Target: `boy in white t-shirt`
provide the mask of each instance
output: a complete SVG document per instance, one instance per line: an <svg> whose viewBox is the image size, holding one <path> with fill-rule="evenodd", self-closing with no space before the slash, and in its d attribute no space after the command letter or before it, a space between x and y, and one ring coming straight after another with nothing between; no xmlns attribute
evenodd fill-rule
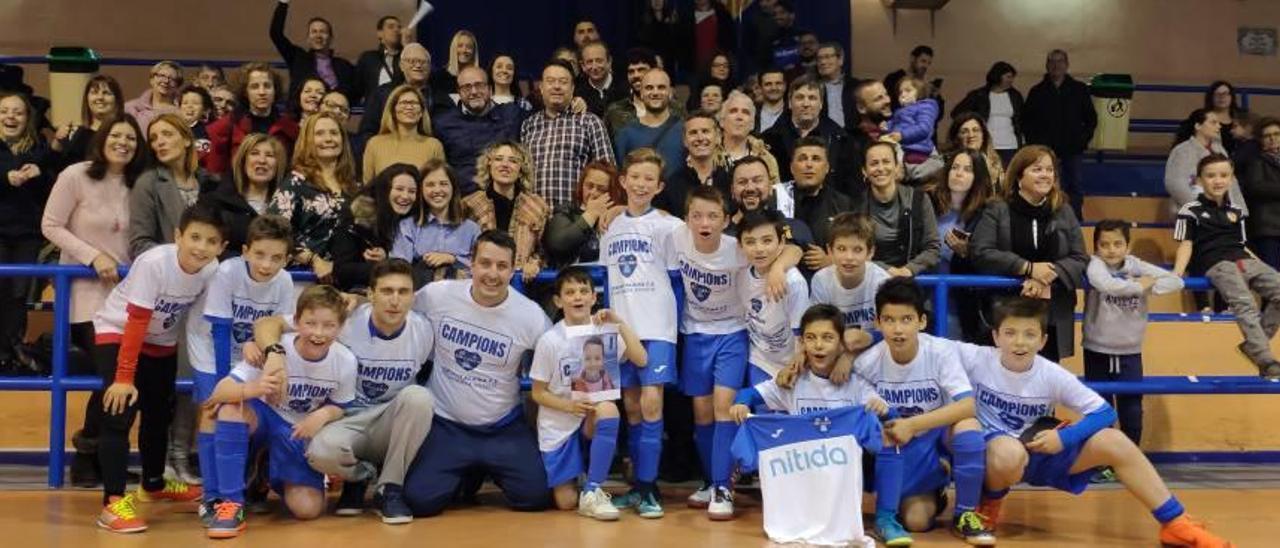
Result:
<svg viewBox="0 0 1280 548"><path fill-rule="evenodd" d="M991 529L998 523L1002 500L1010 487L1020 481L1080 495L1089 485L1089 479L1100 467L1111 467L1124 487L1147 508L1161 525L1160 540L1165 546L1224 547L1231 545L1188 517L1178 499L1172 495L1142 451L1120 431L1109 427L1117 420L1114 409L1063 367L1038 355L1047 340L1048 305L1044 300L1012 297L997 304L993 314L995 348L956 343L975 390L977 415L985 432L988 459L984 492L980 512ZM1053 416L1059 404L1081 415L1081 420L1067 426Z"/></svg>
<svg viewBox="0 0 1280 548"><path fill-rule="evenodd" d="M635 507L641 517L660 518L664 513L655 483L662 449L664 385L676 383L676 301L668 270L675 267L675 259L671 241L672 232L684 226L680 220L652 207L652 201L663 189L664 160L654 149L646 147L630 151L624 161L620 183L627 192L626 210L611 222L600 242L601 260L607 267L611 308L625 322L633 328L647 351L647 365L643 367L630 363L621 364L623 400L628 426L628 447L634 470L634 485L632 491L613 500L616 507Z"/></svg>
<svg viewBox="0 0 1280 548"><path fill-rule="evenodd" d="M309 442L325 425L344 417L344 409L356 401L357 360L346 347L336 341L346 317L346 304L340 292L329 286L317 285L303 291L296 303L296 332L285 335L280 342L265 349L267 363L261 369L242 361L219 383L206 403L216 407L217 419L215 438L220 500L207 531L209 538L235 538L245 529L244 507L245 467L251 443L268 451L270 483L294 517L305 520L318 518L325 509L325 476L308 465L306 449Z"/></svg>
<svg viewBox="0 0 1280 548"><path fill-rule="evenodd" d="M143 532L148 526L138 514L135 502L165 501L190 502L202 498L201 488L163 477L175 386L178 332L189 308L198 300L217 271L217 258L225 248L224 226L218 213L198 205L183 212L175 236L176 243L157 246L141 254L131 266L129 275L113 289L94 319L95 338L94 361L106 387L103 397L104 412L99 452L103 481L103 506L96 525L115 533ZM129 432L138 413L145 415L139 433L143 472L141 487L134 493L125 494L129 451Z"/></svg>
<svg viewBox="0 0 1280 548"><path fill-rule="evenodd" d="M872 220L864 214L846 212L837 215L832 219L827 253L833 263L819 270L810 282L810 301L815 304L830 304L837 307L844 314L846 347L851 351L860 352L873 344L876 315L875 296L880 286L891 277L883 268L873 262L875 238L875 226Z"/></svg>
<svg viewBox="0 0 1280 548"><path fill-rule="evenodd" d="M728 221L725 197L713 185L692 188L686 197L687 227L674 230L671 238L684 288L685 302L680 323L682 340L681 380L683 391L692 398L695 440L707 483L687 500L690 506L707 508L709 519L726 520L734 518L732 490L728 487L732 468L731 445L737 429L727 413L737 390L743 386L750 348L745 311L738 292L750 263L734 239L723 233ZM784 245L773 258L766 273L768 299L780 300L787 289L787 272L797 264L802 254L797 246Z"/></svg>
<svg viewBox="0 0 1280 548"><path fill-rule="evenodd" d="M796 352L796 340L800 333L802 316L809 307L809 293L807 283L796 267L788 269L786 275L786 297L781 300L770 299L767 293L767 278L762 274L770 271L783 250L786 219L776 211L762 210L746 213L737 225L739 244L751 265L738 286L740 299L745 309L745 316L750 338L749 364L747 368L747 382L751 386L770 380L791 361Z"/></svg>
<svg viewBox="0 0 1280 548"><path fill-rule="evenodd" d="M610 310L604 310L592 315L596 297L590 273L581 267L568 267L559 273L555 282L554 302L563 312L565 318L541 336L536 345L530 375L533 381L531 396L541 408L537 419L539 443L548 483L558 508L568 510L576 506L579 514L599 520L618 520L619 513L602 487L612 463L619 429L619 411L613 401L590 402L571 399L575 381L573 377L577 360L567 328L609 323L616 324L620 340L617 346L619 356L642 368L648 362L644 346L631 329ZM597 337L591 337L583 345L581 370L587 370L586 360L598 359L600 372L604 374L604 343ZM579 490L575 488L574 480L585 471L588 479ZM583 452L589 455L587 466L582 463ZM587 451L582 450L584 441L589 445Z"/></svg>
<svg viewBox="0 0 1280 548"><path fill-rule="evenodd" d="M279 216L263 215L250 222L241 255L222 262L207 291L193 308L186 325L188 354L193 371L194 399L201 405L208 399L219 380L228 374L233 364L242 360L243 345L252 341L254 321L276 314L292 317L295 302L292 278L284 269L292 244L292 230L288 221ZM207 525L219 498L215 448L215 409L208 406L201 406L197 442L204 500L199 512Z"/></svg>

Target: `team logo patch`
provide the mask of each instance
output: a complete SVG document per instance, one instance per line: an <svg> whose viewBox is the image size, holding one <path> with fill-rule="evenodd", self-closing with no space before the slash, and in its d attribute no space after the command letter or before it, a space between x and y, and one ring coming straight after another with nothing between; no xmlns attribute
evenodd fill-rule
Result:
<svg viewBox="0 0 1280 548"><path fill-rule="evenodd" d="M237 322L232 324L232 337L236 344L243 344L252 340L253 340L253 324Z"/></svg>
<svg viewBox="0 0 1280 548"><path fill-rule="evenodd" d="M164 330L168 330L172 328L176 323L178 319L179 314L169 314L164 320L162 324Z"/></svg>
<svg viewBox="0 0 1280 548"><path fill-rule="evenodd" d="M361 390L369 400L376 400L385 395L388 389L388 384L367 380L361 380Z"/></svg>
<svg viewBox="0 0 1280 548"><path fill-rule="evenodd" d="M291 410L298 413L307 413L310 411L311 403L311 399L292 399L287 402L287 407Z"/></svg>
<svg viewBox="0 0 1280 548"><path fill-rule="evenodd" d="M696 283L690 283L690 289L696 299L701 302L706 300L710 295L711 289L704 285Z"/></svg>
<svg viewBox="0 0 1280 548"><path fill-rule="evenodd" d="M618 257L618 267L621 273L625 277L630 277L635 271L638 264L638 260L634 254L626 254Z"/></svg>
<svg viewBox="0 0 1280 548"><path fill-rule="evenodd" d="M455 362L465 370L470 371L475 369L480 365L482 360L480 355L474 352L459 347L454 354Z"/></svg>
<svg viewBox="0 0 1280 548"><path fill-rule="evenodd" d="M813 420L813 424L816 429L820 432L825 433L829 430L831 423L831 419L827 417L818 417Z"/></svg>
<svg viewBox="0 0 1280 548"><path fill-rule="evenodd" d="M761 311L763 304L761 300L756 298L752 298L750 302L751 309L754 313L758 313Z"/></svg>

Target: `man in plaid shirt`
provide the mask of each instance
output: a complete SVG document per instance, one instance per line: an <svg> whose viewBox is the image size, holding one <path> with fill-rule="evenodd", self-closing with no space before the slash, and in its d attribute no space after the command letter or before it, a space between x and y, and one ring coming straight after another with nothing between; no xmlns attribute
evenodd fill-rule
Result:
<svg viewBox="0 0 1280 548"><path fill-rule="evenodd" d="M545 110L534 114L524 121L521 131L521 140L531 153L535 166L535 191L554 208L562 204L572 204L572 193L582 168L589 162L600 159L615 163L609 138L602 121L592 113L572 114L569 108L574 96L574 84L572 69L563 61L553 60L544 69L540 86Z"/></svg>

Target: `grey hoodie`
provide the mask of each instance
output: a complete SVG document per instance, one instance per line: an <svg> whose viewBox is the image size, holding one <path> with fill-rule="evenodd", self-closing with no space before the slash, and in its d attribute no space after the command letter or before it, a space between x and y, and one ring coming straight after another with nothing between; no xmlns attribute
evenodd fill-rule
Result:
<svg viewBox="0 0 1280 548"><path fill-rule="evenodd" d="M1086 350L1113 355L1141 354L1147 321L1148 299L1137 279L1143 276L1150 276L1157 279L1151 290L1155 294L1166 294L1181 290L1184 285L1182 278L1129 254L1119 269L1113 269L1097 256L1091 258L1086 270L1086 277L1091 288L1086 294L1082 345Z"/></svg>

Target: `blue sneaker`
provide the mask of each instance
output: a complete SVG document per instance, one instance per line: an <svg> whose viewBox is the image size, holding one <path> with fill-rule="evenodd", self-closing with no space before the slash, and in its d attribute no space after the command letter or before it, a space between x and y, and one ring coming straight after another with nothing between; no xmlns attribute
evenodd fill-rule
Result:
<svg viewBox="0 0 1280 548"><path fill-rule="evenodd" d="M640 501L636 507L638 514L641 518L652 519L660 518L664 516L664 511L656 492L650 492L645 494L641 497Z"/></svg>
<svg viewBox="0 0 1280 548"><path fill-rule="evenodd" d="M245 509L243 505L232 501L220 501L216 507L216 513L213 520L207 530L207 536L212 539L228 539L238 537L245 529Z"/></svg>
<svg viewBox="0 0 1280 548"><path fill-rule="evenodd" d="M641 502L642 496L638 490L632 489L625 494L620 496L614 497L611 502L616 508L622 509L638 507Z"/></svg>
<svg viewBox="0 0 1280 548"><path fill-rule="evenodd" d="M401 485L386 484L376 496L375 502L383 523L390 524L404 524L411 523L413 519L412 511L404 500Z"/></svg>
<svg viewBox="0 0 1280 548"><path fill-rule="evenodd" d="M898 521L896 516L876 516L876 530L883 544L890 547L904 547L913 545L913 540L905 529Z"/></svg>

